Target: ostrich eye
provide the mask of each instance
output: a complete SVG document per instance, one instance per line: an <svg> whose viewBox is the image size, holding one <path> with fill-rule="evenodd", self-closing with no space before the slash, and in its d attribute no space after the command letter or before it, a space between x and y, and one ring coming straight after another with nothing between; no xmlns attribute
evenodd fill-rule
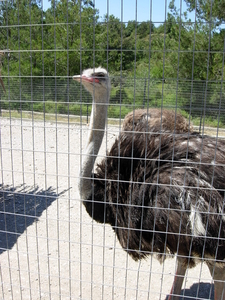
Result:
<svg viewBox="0 0 225 300"><path fill-rule="evenodd" d="M94 77L101 79L105 79L105 74L103 73L96 73L95 72Z"/></svg>

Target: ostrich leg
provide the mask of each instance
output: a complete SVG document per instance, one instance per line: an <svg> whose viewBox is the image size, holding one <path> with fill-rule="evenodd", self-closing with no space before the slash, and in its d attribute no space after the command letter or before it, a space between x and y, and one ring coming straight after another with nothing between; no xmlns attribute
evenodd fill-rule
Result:
<svg viewBox="0 0 225 300"><path fill-rule="evenodd" d="M214 281L214 300L225 300L225 263L224 266L222 264L218 264L209 262L207 262L207 265L210 271L212 277Z"/></svg>
<svg viewBox="0 0 225 300"><path fill-rule="evenodd" d="M181 258L177 258L177 266L176 273L174 279L173 286L172 286L170 294L168 300L179 300L182 286L184 278L186 271L187 268L185 267L183 263L183 259Z"/></svg>

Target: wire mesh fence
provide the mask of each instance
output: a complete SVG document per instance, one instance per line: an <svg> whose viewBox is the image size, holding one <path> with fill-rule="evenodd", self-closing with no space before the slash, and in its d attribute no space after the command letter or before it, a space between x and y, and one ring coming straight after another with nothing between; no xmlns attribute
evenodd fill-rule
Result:
<svg viewBox="0 0 225 300"><path fill-rule="evenodd" d="M224 109L223 93L221 90L221 82L216 81L212 82L201 81L181 80L167 79L165 83L161 80L152 80L148 78L123 78L112 76L111 79L113 85L109 107L109 118L123 118L127 113L133 109L144 108L158 108L177 109L183 112L186 116L191 115L195 120L195 125L198 127L203 117L209 119L214 122L214 128L219 121L222 127L224 122ZM82 99L80 96L80 87L74 84L71 78L27 78L22 80L11 77L4 85L9 93L3 93L1 97L1 109L9 111L12 110L18 110L62 114L66 114L79 116L81 114L88 117L90 116L92 100L91 95L86 91L82 89ZM132 90L135 81L135 91Z"/></svg>
<svg viewBox="0 0 225 300"><path fill-rule="evenodd" d="M127 2L123 0L113 2L64 0L47 2L22 0L18 1L0 1L0 104L1 124L0 145L1 149L0 164L0 299L180 299L225 299L225 226L224 202L225 180L225 123L224 56L225 50L223 1L161 1L156 3L152 0ZM148 19L141 21L137 15L148 8ZM126 20L129 5L134 8L133 20ZM109 12L114 8L120 8L120 15L115 16ZM157 6L164 9L158 16Z"/></svg>

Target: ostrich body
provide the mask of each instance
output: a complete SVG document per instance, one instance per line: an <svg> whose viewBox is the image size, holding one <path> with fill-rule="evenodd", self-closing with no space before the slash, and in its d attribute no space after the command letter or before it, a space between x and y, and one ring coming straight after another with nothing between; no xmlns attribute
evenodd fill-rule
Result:
<svg viewBox="0 0 225 300"><path fill-rule="evenodd" d="M140 127L139 123L144 121L150 131L161 132L167 132L181 134L179 133L184 133L193 132L193 126L180 114L174 111L165 109L164 110L152 108L148 110L144 109L137 109L127 114L124 119L123 126L123 131L138 131Z"/></svg>
<svg viewBox="0 0 225 300"><path fill-rule="evenodd" d="M97 68L84 71L82 75L74 76L73 79L81 82L92 95L93 101L89 136L80 171L79 188L81 198L89 215L98 222L110 224L114 230L123 249L129 253L134 260L142 259L153 253L157 253L159 261L166 258L166 253L177 254L177 269L169 299L179 299L184 277L187 267L193 267L200 259L205 261L214 280L215 300L225 299L225 266L224 262L225 254L225 229L224 196L225 182L224 178L225 168L225 142L212 137L202 136L196 133L190 133L174 135L169 132L170 127L165 124L151 131L150 125L151 113L146 117L137 118L137 123L134 118L131 134L124 131L130 128L131 121L124 125L123 129L108 154L96 168L96 173L92 173L96 157L99 151L104 133L106 117L110 91L110 80L105 69ZM131 113L124 120L131 120ZM153 110L153 116L159 113Z"/></svg>

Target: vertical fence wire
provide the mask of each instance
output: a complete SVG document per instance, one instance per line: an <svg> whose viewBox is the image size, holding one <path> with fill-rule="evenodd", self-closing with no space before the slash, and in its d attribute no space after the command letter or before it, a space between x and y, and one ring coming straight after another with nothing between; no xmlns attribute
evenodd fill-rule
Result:
<svg viewBox="0 0 225 300"><path fill-rule="evenodd" d="M68 11L69 1L67 0L67 77L67 99L68 111L67 109L68 117L68 123L67 121L68 127L68 159L67 157L68 163L68 187L67 185L68 193L68 240L69 238L68 244L68 248L69 270L68 269L69 273L68 275L69 279L69 294L71 299L72 297L72 284L71 280L72 276L71 265L71 225L71 219L70 208L72 203L71 202L70 188L71 184L71 166L70 168L71 162L71 158L70 137L70 115L69 111L70 105L69 100L70 102L69 95L69 83L70 85L69 76L70 72L69 71L70 62L69 53L70 48L69 45L69 37L68 32L69 34L69 28L68 23L69 25L69 20ZM57 185L58 183L58 176L57 178ZM57 159L57 164L58 162L58 157ZM59 208L59 204L58 202L58 206ZM60 259L60 254L59 257Z"/></svg>
<svg viewBox="0 0 225 300"><path fill-rule="evenodd" d="M82 300L83 295L82 291L83 287L83 275L82 270L83 272L82 263L83 259L82 246L82 241L83 241L82 237L83 233L82 226L83 218L82 211L83 206L82 205L82 200L80 203L80 226L79 230L80 234L80 238L79 257L80 262L79 265L79 270L80 274L79 279L79 296ZM79 10L80 16L79 20L80 24L80 31L79 29L80 37L80 41L79 45L80 51L80 72L83 68L82 63L82 28L81 9L81 4L80 2ZM83 134L82 125L82 106L80 106L80 141L81 139L80 146L80 154L81 152L80 159L80 167L82 164L83 159L82 152L83 143L82 138ZM82 87L80 85L80 94L81 102L82 104L83 96L82 91Z"/></svg>

